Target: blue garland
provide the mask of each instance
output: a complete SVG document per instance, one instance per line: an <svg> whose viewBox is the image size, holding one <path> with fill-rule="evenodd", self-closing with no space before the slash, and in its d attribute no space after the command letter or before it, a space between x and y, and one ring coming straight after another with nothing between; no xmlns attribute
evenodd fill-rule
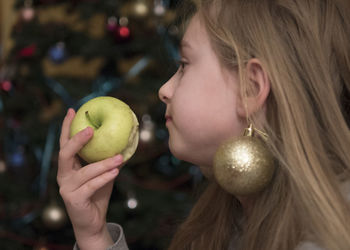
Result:
<svg viewBox="0 0 350 250"><path fill-rule="evenodd" d="M49 127L47 135L46 140L44 151L41 164L41 170L39 180L39 184L40 196L42 197L46 194L47 184L47 177L49 172L51 157L52 159L52 154L54 149L55 141L55 136L57 132L57 124L54 122L52 122Z"/></svg>
<svg viewBox="0 0 350 250"><path fill-rule="evenodd" d="M0 98L0 112L2 112L4 108L4 107L1 97Z"/></svg>

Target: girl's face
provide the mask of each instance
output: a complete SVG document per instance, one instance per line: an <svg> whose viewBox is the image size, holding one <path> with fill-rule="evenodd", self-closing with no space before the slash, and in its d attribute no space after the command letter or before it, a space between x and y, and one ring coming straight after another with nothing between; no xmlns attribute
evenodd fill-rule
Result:
<svg viewBox="0 0 350 250"><path fill-rule="evenodd" d="M243 130L245 122L241 121L236 111L236 107L238 88L238 82L236 73L225 70L220 66L218 59L211 47L205 28L202 25L199 17L195 15L192 19L184 35L181 46L181 62L178 71L159 89L159 98L167 105L166 112L166 125L169 131L169 147L174 156L182 160L190 162L196 165L201 166L203 170L207 172L207 167L212 165L213 157L218 147L223 141L231 136L240 135Z"/></svg>

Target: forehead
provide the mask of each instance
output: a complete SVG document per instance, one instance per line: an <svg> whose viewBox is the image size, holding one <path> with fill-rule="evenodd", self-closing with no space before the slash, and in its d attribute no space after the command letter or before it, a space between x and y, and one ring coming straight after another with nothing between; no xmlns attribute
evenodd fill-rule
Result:
<svg viewBox="0 0 350 250"><path fill-rule="evenodd" d="M181 42L181 52L189 55L196 59L199 59L205 62L205 65L218 66L219 70L217 73L227 79L231 77L238 77L238 72L234 70L233 71L227 68L222 62L215 51L211 42L203 21L198 14L195 14L190 21Z"/></svg>
<svg viewBox="0 0 350 250"><path fill-rule="evenodd" d="M182 40L181 44L181 48L184 49L196 49L196 48L209 45L209 42L207 34L205 29L198 15L194 15L188 25Z"/></svg>

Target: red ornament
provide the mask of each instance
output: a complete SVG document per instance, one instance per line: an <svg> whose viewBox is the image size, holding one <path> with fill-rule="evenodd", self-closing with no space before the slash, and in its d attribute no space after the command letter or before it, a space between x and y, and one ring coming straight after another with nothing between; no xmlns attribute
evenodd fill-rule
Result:
<svg viewBox="0 0 350 250"><path fill-rule="evenodd" d="M120 37L124 38L128 38L130 35L130 31L128 27L120 27L119 29L119 33Z"/></svg>
<svg viewBox="0 0 350 250"><path fill-rule="evenodd" d="M22 17L24 21L28 22L34 19L35 15L35 12L33 8L31 7L25 7L22 11Z"/></svg>
<svg viewBox="0 0 350 250"><path fill-rule="evenodd" d="M118 26L114 34L116 42L128 42L131 37L131 33L129 28L125 26Z"/></svg>
<svg viewBox="0 0 350 250"><path fill-rule="evenodd" d="M12 88L12 83L10 81L6 80L2 82L1 85L1 89L7 92L9 92Z"/></svg>
<svg viewBox="0 0 350 250"><path fill-rule="evenodd" d="M22 19L26 22L28 22L32 21L35 15L35 12L33 6L33 0L25 0L24 2L24 6L22 10L21 11L21 15Z"/></svg>
<svg viewBox="0 0 350 250"><path fill-rule="evenodd" d="M32 57L35 53L37 48L35 44L31 44L33 45L30 45L20 50L18 54L18 57L25 58Z"/></svg>
<svg viewBox="0 0 350 250"><path fill-rule="evenodd" d="M115 32L117 29L118 25L118 21L116 17L114 16L112 16L108 18L107 23L107 30L110 32Z"/></svg>
<svg viewBox="0 0 350 250"><path fill-rule="evenodd" d="M41 3L46 4L50 4L55 3L61 0L40 0Z"/></svg>

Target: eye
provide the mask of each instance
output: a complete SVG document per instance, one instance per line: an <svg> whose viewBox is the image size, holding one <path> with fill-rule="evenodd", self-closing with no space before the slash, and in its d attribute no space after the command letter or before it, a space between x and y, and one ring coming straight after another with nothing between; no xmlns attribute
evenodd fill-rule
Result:
<svg viewBox="0 0 350 250"><path fill-rule="evenodd" d="M187 64L188 66L188 63L183 60L176 60L176 65L177 65L180 72L183 72Z"/></svg>

